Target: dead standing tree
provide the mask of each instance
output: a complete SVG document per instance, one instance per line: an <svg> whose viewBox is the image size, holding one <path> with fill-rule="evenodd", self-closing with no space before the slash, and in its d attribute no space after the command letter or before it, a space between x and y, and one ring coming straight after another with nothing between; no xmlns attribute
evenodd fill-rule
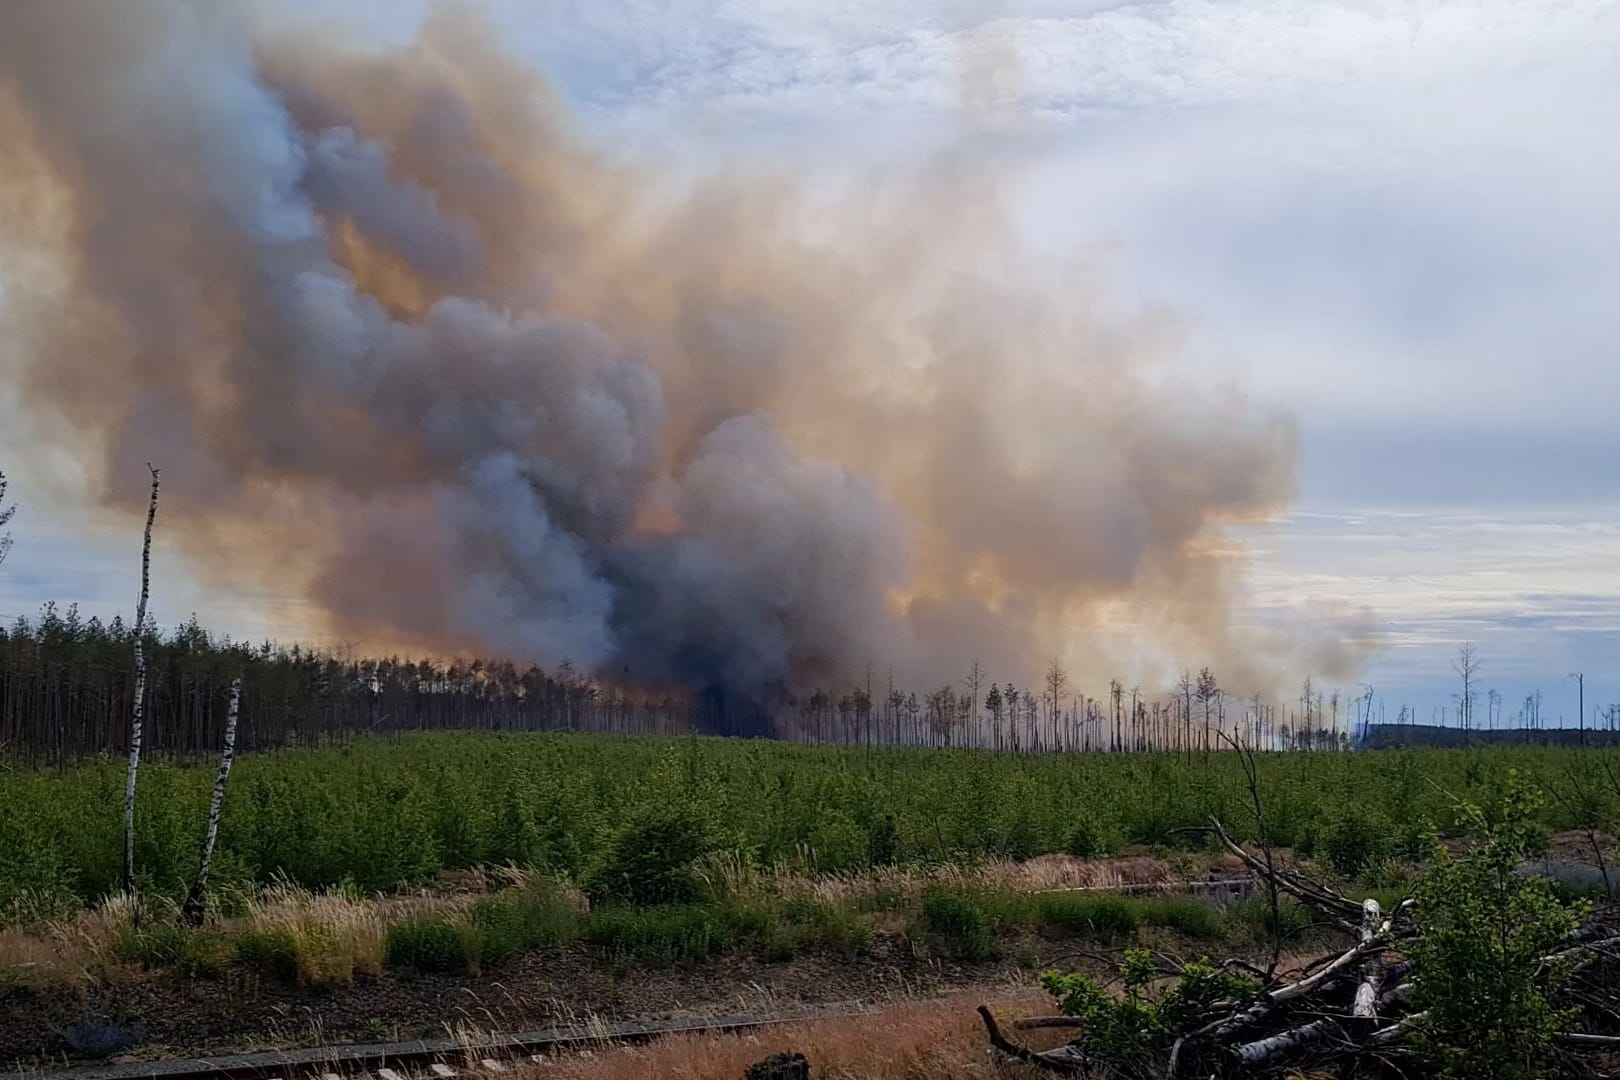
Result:
<svg viewBox="0 0 1620 1080"><path fill-rule="evenodd" d="M149 589L151 545L159 494L160 471L148 464L151 480L150 499L144 534L141 581L133 638L135 683L131 720L129 753L124 802L124 894L133 898L136 885L135 858L135 797L142 742L146 671L144 640Z"/></svg>
<svg viewBox="0 0 1620 1080"><path fill-rule="evenodd" d="M5 501L8 485L8 481L3 471L0 471L0 563L4 562L12 544L12 539L9 532L4 531L14 516L16 511L15 505L7 506Z"/></svg>
<svg viewBox="0 0 1620 1080"><path fill-rule="evenodd" d="M220 816L226 787L233 763L242 685L242 678L238 675L232 681L227 712L222 756L211 801L198 872L182 909L182 919L192 925L201 925L206 905L206 885L216 841Z"/></svg>
<svg viewBox="0 0 1620 1080"><path fill-rule="evenodd" d="M1459 650L1457 656L1452 665L1454 670L1462 680L1462 692L1458 699L1458 713L1465 746L1469 741L1473 718L1473 706L1477 693L1474 688L1475 678L1480 668L1480 663L1477 658L1475 646L1471 643L1464 643Z"/></svg>

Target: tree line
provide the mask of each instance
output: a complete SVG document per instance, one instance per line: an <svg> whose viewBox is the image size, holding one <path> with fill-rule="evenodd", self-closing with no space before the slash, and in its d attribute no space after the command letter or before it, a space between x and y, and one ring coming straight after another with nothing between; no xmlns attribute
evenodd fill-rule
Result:
<svg viewBox="0 0 1620 1080"><path fill-rule="evenodd" d="M216 754L222 742L232 681L242 679L236 746L242 751L337 741L357 735L426 730L594 731L633 734L705 733L859 745L946 747L1029 752L1165 750L1204 752L1221 748L1223 734L1274 749L1342 749L1346 726L1312 697L1303 708L1282 712L1255 700L1235 707L1210 671L1186 675L1173 695L1153 697L1115 681L1098 696L1074 690L1062 668L1054 663L1040 687L988 682L976 664L961 685L943 685L922 693L861 685L835 693L823 689L762 704L728 692L651 691L592 678L565 663L552 672L507 661L364 658L293 645L239 642L212 634L195 617L169 632L148 624L141 635L145 673L143 752L182 757ZM76 606L45 605L40 615L0 629L0 754L37 764L62 764L85 756L128 753L137 675L130 663L136 632L123 619L82 618Z"/></svg>

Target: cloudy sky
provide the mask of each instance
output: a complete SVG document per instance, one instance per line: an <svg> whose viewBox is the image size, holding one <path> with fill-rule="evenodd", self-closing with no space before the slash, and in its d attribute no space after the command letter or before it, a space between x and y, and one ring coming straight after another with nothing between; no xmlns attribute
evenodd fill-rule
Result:
<svg viewBox="0 0 1620 1080"><path fill-rule="evenodd" d="M547 70L587 127L611 144L700 166L759 158L837 183L924 150L940 130L968 121L992 129L1021 170L1016 206L1033 243L1096 252L1122 305L1165 306L1183 320L1188 354L1298 417L1304 452L1297 513L1254 536L1254 618L1298 605L1371 608L1386 638L1366 673L1392 716L1404 701L1427 720L1452 692L1448 658L1463 639L1480 643L1484 682L1516 704L1539 685L1546 715L1575 717L1572 670L1588 673L1588 707L1620 700L1620 304L1620 7L1604 0L1411 0L1341 4L1278 0L1033 0L1023 3L818 0L494 3L513 47ZM43 504L26 501L13 555L0 575L0 615L17 615L51 596L101 610L128 608L130 545L98 537L70 503ZM206 596L171 559L158 617L227 610L246 633L297 623L283 598ZM408 38L421 3L355 3L346 12L378 37Z"/></svg>

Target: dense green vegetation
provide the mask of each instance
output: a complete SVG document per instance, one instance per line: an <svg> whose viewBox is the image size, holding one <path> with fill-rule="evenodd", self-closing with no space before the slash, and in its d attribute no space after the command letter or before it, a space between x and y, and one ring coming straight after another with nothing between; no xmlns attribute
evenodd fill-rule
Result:
<svg viewBox="0 0 1620 1080"><path fill-rule="evenodd" d="M985 752L804 746L764 741L590 735L457 733L415 735L328 748L269 752L241 758L226 800L214 881L220 889L281 879L317 889L346 884L370 891L429 881L446 869L513 862L565 875L604 900L681 900L693 892L681 869L688 855L728 849L757 865L797 862L819 871L848 871L877 863L961 861L1075 850L1091 856L1129 844L1174 846L1203 842L1178 830L1218 815L1240 834L1253 829L1238 763L1232 755L998 755ZM1259 768L1273 841L1321 854L1346 872L1425 843L1425 824L1452 828L1453 800L1490 791L1511 765L1555 789L1578 769L1601 795L1599 751L1519 749L1481 751L1262 755ZM0 912L93 900L116 890L119 881L122 762L102 759L66 771L0 771ZM139 799L138 862L146 895L179 897L194 871L214 768L156 762L143 769ZM640 867L649 836L680 848L680 866ZM1553 799L1542 812L1550 826L1565 827L1566 803ZM627 872L658 896L625 893Z"/></svg>
<svg viewBox="0 0 1620 1080"><path fill-rule="evenodd" d="M1242 947L1265 936L1269 909L1252 900L1223 906L1188 897L1129 897L1072 893L1031 894L1000 887L937 887L891 905L869 894L832 900L751 889L709 888L690 902L633 907L610 903L586 909L577 895L545 876L533 875L514 886L456 905L392 918L375 909L356 920L360 906L326 905L326 916L288 919L286 907L192 929L161 915L118 927L108 959L187 979L216 978L236 968L287 984L310 986L343 985L386 968L430 973L495 972L530 953L567 946L583 947L612 962L651 967L696 963L730 953L749 951L772 964L817 950L855 958L869 954L880 933L897 931L912 954L979 962L1022 950L1032 934L1047 940L1082 939L1114 946L1148 940ZM1284 908L1293 934L1314 928L1310 911L1291 902ZM301 902L319 908L322 898L304 894Z"/></svg>

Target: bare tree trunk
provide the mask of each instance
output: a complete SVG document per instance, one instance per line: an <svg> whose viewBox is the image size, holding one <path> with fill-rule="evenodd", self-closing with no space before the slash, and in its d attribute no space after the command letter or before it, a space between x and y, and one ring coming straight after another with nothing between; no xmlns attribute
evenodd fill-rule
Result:
<svg viewBox="0 0 1620 1080"><path fill-rule="evenodd" d="M133 898L135 891L135 796L141 750L146 676L146 662L143 637L149 593L150 559L152 534L158 502L160 471L148 464L152 480L152 486L143 544L141 585L134 630L135 683L130 732L130 742L124 804L125 817L124 854L124 893Z"/></svg>
<svg viewBox="0 0 1620 1080"><path fill-rule="evenodd" d="M201 924L205 908L205 889L217 837L218 826L226 787L232 767L242 684L241 676L236 676L231 684L224 736L224 747L211 802L204 841L197 875L182 909L182 917L188 924L197 925Z"/></svg>

